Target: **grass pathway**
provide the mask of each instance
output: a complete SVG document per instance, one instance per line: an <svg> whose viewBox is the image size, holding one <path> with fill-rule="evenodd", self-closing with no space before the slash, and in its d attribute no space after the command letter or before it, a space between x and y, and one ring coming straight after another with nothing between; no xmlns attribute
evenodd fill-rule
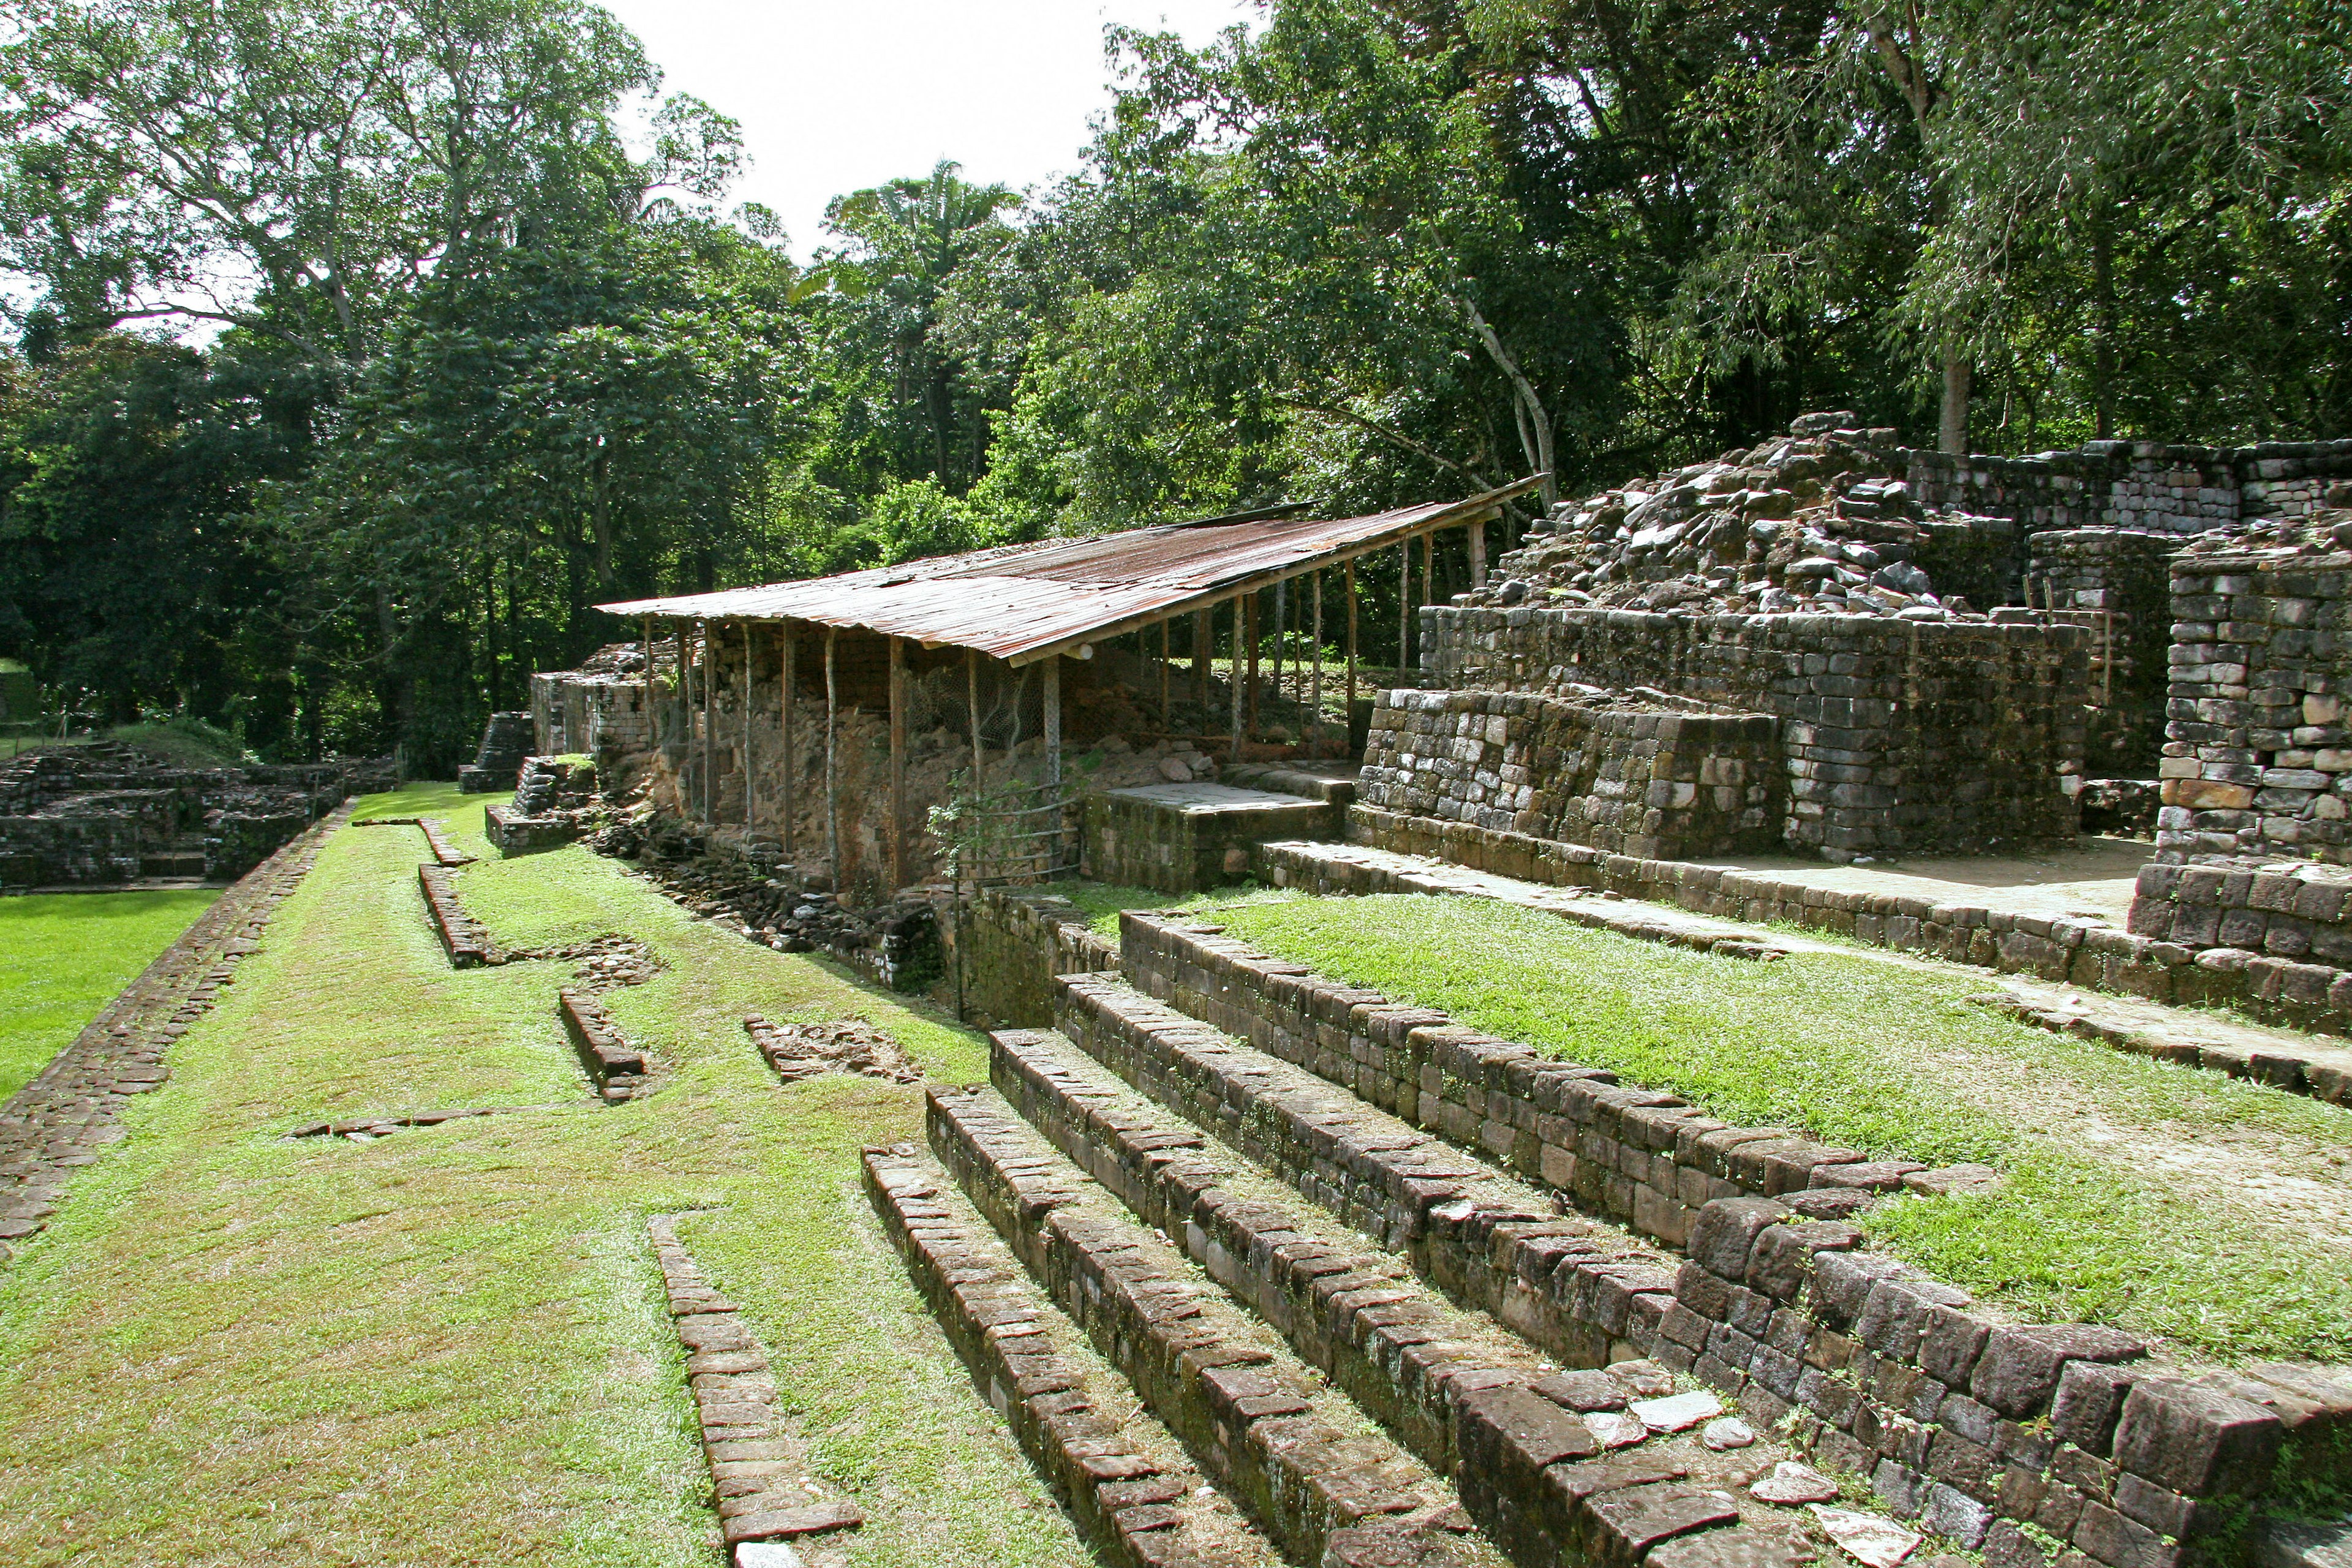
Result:
<svg viewBox="0 0 2352 1568"><path fill-rule="evenodd" d="M1985 1161L2010 1180L1990 1197L1888 1203L1867 1221L1897 1251L1937 1275L2028 1315L2110 1321L2164 1336L2192 1354L2352 1359L2352 1110L2032 1029L1964 1002L1984 984L1976 975L1807 951L1769 965L1717 958L1576 926L1492 900L1400 895L1325 900L1259 894L1196 901L1240 938L1330 975L1433 1007L1564 1059L1611 1068L1633 1082L1675 1090L1728 1121L1802 1128L1833 1142L1926 1162Z"/></svg>
<svg viewBox="0 0 2352 1568"><path fill-rule="evenodd" d="M594 1104L551 1013L568 963L451 972L425 925L413 877L422 846L412 832L340 831L219 1006L173 1048L173 1081L132 1109L130 1141L80 1174L53 1226L0 1280L0 1561L27 1564L499 1563L707 1565L719 1555L678 1352L644 1236L647 1213L694 1209L679 1230L774 1352L776 1382L824 1479L866 1509L869 1523L843 1544L850 1563L1079 1564L1086 1556L934 1330L855 1186L861 1145L921 1136L919 1090L856 1079L777 1087L741 1034L740 1016L870 1017L940 1077L984 1077L982 1043L806 959L772 953L689 919L648 885L578 848L468 868L461 892L506 943L542 944L622 929L651 943L669 968L646 985L610 994L615 1016L667 1071L661 1093L621 1107ZM305 1121L492 1102L554 1108L404 1131L375 1142L282 1140ZM478 799L416 789L363 803L363 814L436 815L480 852Z"/></svg>

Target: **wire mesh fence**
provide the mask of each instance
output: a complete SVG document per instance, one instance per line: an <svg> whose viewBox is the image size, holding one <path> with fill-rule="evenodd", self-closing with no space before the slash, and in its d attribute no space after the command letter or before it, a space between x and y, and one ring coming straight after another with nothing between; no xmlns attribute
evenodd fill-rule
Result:
<svg viewBox="0 0 2352 1568"><path fill-rule="evenodd" d="M1078 840L1072 819L1076 797L1065 784L1010 784L972 791L967 774L959 774L946 804L931 808L929 830L945 850L952 879L961 887L996 886L1043 882L1075 876L1078 868Z"/></svg>

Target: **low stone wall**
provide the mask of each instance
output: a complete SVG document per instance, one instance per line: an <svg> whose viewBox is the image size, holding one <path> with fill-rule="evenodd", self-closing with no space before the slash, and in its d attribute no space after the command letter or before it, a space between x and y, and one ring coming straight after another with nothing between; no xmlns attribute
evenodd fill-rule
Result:
<svg viewBox="0 0 2352 1568"><path fill-rule="evenodd" d="M1396 690L1385 693L1374 710L1358 794L1365 805L1393 813L1464 822L1641 857L1742 853L1770 848L1781 836L1783 772L1774 721L1768 715L1684 710L1661 704L1599 700L1576 702L1527 692Z"/></svg>
<svg viewBox="0 0 2352 1568"><path fill-rule="evenodd" d="M1054 1016L1055 975L1115 971L1119 964L1117 943L1092 930L1087 913L1048 886L1041 888L982 888L967 893L960 905L940 904L939 927L948 947L948 976L941 984L951 1003L960 963L961 1018L989 1027L1044 1027Z"/></svg>
<svg viewBox="0 0 2352 1568"><path fill-rule="evenodd" d="M1779 719L1788 804L1784 838L1836 858L1895 850L1979 849L2000 843L2072 838L2084 744L2085 637L2078 628L2043 624L1923 623L1845 616L1678 616L1622 611L1433 606L1423 610L1423 665L1444 686L1563 694L1579 685L1630 693L1641 689Z"/></svg>
<svg viewBox="0 0 2352 1568"><path fill-rule="evenodd" d="M2290 548L2182 556L2171 578L2173 626L2168 733L2160 772L2166 783L2157 839L2165 858L2196 855L2290 855L2352 864L2352 730L2345 723L2344 684L2352 661L2352 552Z"/></svg>
<svg viewBox="0 0 2352 1568"><path fill-rule="evenodd" d="M642 1053L628 1044L600 999L591 991L566 987L559 991L557 1011L567 1036L603 1100L616 1101L634 1098L642 1092L648 1067Z"/></svg>
<svg viewBox="0 0 2352 1568"><path fill-rule="evenodd" d="M451 870L437 864L420 864L417 868L418 882L425 904L428 920L453 968L462 969L503 963L505 956L497 948L487 929L466 910L457 896Z"/></svg>

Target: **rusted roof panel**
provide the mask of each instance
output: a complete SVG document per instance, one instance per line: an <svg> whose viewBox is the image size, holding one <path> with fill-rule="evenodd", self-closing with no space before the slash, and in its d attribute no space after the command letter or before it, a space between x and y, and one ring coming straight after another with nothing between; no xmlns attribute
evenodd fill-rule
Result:
<svg viewBox="0 0 2352 1568"><path fill-rule="evenodd" d="M1448 523L1465 521L1541 482L1539 475L1477 496L1340 521L1258 517L1230 521L1176 525L998 548L839 575L704 594L606 604L598 607L619 616L798 621L914 638L926 645L964 647L1020 665L1143 624L1201 608L1267 584L1347 559Z"/></svg>

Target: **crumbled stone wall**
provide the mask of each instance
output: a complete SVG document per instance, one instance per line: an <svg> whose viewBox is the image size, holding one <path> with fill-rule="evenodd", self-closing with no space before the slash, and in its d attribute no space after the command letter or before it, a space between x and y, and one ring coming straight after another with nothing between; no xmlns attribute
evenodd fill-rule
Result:
<svg viewBox="0 0 2352 1568"><path fill-rule="evenodd" d="M1830 616L1677 616L1620 611L1433 606L1422 611L1424 668L1444 686L1566 694L1580 685L1631 693L1641 689L1776 717L1788 785L1784 839L1838 858L1898 850L1980 849L1995 843L2072 838L2084 745L2085 640L2078 628L2037 624L1931 623Z"/></svg>
<svg viewBox="0 0 2352 1568"><path fill-rule="evenodd" d="M1784 777L1774 720L1767 715L1685 710L1658 703L1593 699L1576 702L1531 693L1396 690L1382 694L1372 717L1358 794L1364 803L1391 812L1463 822L1642 857L1717 855L1767 850L1780 838Z"/></svg>
<svg viewBox="0 0 2352 1568"><path fill-rule="evenodd" d="M1954 456L1916 448L1904 453L1910 492L1924 503L2009 516L2029 530L2102 528L2140 529L2181 535L2201 532L2250 517L2297 519L2318 506L2327 480L2352 475L2352 440L2305 443L2265 443L2248 447L2219 448L2117 441L2093 441L2077 450L2021 457Z"/></svg>
<svg viewBox="0 0 2352 1568"><path fill-rule="evenodd" d="M202 769L177 766L130 747L100 742L31 752L0 766L0 886L110 884L145 877L195 878L226 882L243 876L350 795L390 789L396 784L388 760Z"/></svg>
<svg viewBox="0 0 2352 1568"><path fill-rule="evenodd" d="M949 949L948 975L937 988L951 1005L960 998L964 1020L992 1027L1044 1027L1051 1022L1055 1003L1055 975L1116 970L1119 962L1116 943L1094 931L1085 912L1050 887L967 889L960 905L940 904L940 928ZM957 962L961 962L961 994L956 991Z"/></svg>

